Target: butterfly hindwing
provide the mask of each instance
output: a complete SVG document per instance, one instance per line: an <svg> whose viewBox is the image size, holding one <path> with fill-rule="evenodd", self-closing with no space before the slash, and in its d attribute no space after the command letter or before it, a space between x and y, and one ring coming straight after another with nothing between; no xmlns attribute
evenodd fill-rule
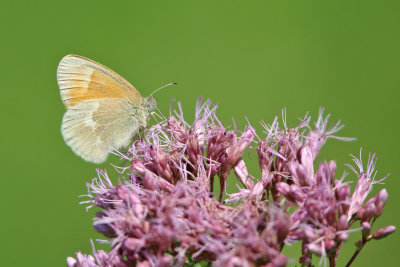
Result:
<svg viewBox="0 0 400 267"><path fill-rule="evenodd" d="M137 110L128 100L122 99L105 98L107 99L97 99L87 100L78 103L67 110L63 118L61 130L65 141L77 155L88 161L95 163L100 163L106 160L109 153L113 148L118 149L128 145L133 134L137 132L139 126L142 122L137 120L132 114Z"/></svg>

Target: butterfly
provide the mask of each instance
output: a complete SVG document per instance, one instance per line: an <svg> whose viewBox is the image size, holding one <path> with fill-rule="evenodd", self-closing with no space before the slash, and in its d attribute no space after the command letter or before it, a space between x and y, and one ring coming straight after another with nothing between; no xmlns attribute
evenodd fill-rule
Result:
<svg viewBox="0 0 400 267"><path fill-rule="evenodd" d="M144 97L127 81L109 68L94 61L77 55L67 55L60 61L57 71L57 78L62 101L67 109L62 120L61 129L62 135L67 145L79 156L88 162L99 163L106 161L109 153L114 149L119 149L128 145L133 137L141 127L146 127L150 114L156 106L156 100L153 96Z"/></svg>

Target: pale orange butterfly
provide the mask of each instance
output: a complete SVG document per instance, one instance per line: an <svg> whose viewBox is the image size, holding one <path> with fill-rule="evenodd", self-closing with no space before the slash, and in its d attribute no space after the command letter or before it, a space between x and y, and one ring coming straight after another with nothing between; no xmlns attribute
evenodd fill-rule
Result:
<svg viewBox="0 0 400 267"><path fill-rule="evenodd" d="M76 154L85 160L94 163L101 163L106 160L111 150L126 147L135 133L142 127L146 127L147 122L152 110L156 107L156 100L151 96L154 92L148 97L143 97L132 85L119 75L105 66L86 58L75 55L67 55L60 61L57 71L57 78L62 100L67 110L62 121L61 130L63 138Z"/></svg>

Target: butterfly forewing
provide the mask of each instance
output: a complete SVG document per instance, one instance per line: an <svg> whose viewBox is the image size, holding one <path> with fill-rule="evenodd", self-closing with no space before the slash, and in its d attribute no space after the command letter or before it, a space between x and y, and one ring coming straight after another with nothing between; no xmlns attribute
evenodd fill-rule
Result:
<svg viewBox="0 0 400 267"><path fill-rule="evenodd" d="M61 61L57 70L57 77L62 100L67 109L85 100L109 98L123 98L128 99L134 104L140 104L143 98L137 90L127 81L119 75L105 66L84 57L73 55L66 55Z"/></svg>

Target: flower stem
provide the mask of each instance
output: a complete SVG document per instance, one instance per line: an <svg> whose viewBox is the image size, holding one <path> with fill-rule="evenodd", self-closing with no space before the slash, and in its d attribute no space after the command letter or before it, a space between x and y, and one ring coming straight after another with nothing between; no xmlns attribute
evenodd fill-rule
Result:
<svg viewBox="0 0 400 267"><path fill-rule="evenodd" d="M351 265L362 249L364 247L365 243L361 243L363 244L359 247L357 249L354 253L349 261L346 265L346 267L352 266Z"/></svg>

